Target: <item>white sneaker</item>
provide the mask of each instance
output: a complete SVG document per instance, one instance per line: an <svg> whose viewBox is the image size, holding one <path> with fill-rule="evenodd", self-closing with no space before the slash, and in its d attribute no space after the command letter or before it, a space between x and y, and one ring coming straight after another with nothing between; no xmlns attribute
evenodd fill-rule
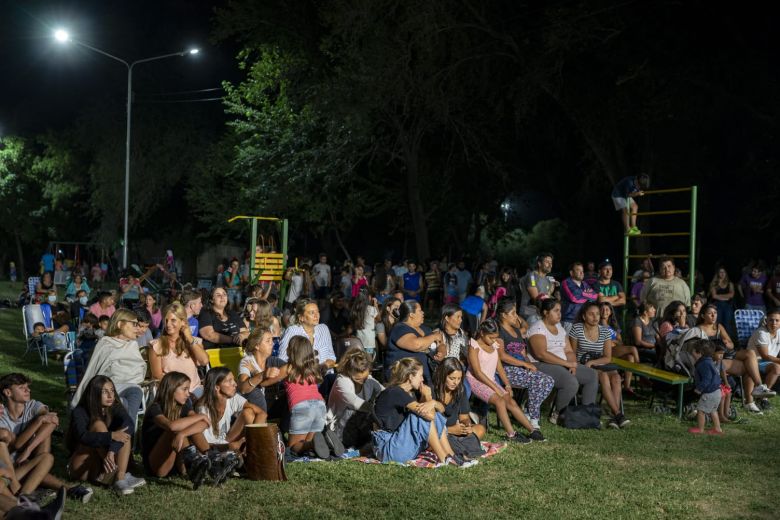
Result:
<svg viewBox="0 0 780 520"><path fill-rule="evenodd" d="M541 429L540 428L539 423L539 419L529 419L530 424L532 425L532 429L535 430Z"/></svg>
<svg viewBox="0 0 780 520"><path fill-rule="evenodd" d="M768 388L766 384L762 384L755 387L751 394L755 398L759 398L772 397L776 395L776 393Z"/></svg>
<svg viewBox="0 0 780 520"><path fill-rule="evenodd" d="M557 411L554 411L550 414L549 419L550 423L557 425L559 415Z"/></svg>
<svg viewBox="0 0 780 520"><path fill-rule="evenodd" d="M126 476L125 479L130 487L134 489L142 486L146 484L145 479L131 475L129 472L126 472Z"/></svg>
<svg viewBox="0 0 780 520"><path fill-rule="evenodd" d="M744 409L748 411L757 415L763 415L763 413L758 406L757 406L755 402L751 402L744 405Z"/></svg>

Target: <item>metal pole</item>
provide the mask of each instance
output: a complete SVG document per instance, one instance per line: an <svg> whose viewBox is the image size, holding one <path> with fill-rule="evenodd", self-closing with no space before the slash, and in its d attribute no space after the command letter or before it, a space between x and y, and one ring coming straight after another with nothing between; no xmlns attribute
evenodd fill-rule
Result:
<svg viewBox="0 0 780 520"><path fill-rule="evenodd" d="M627 233L624 236L624 243L623 266L623 289L626 294L630 294L628 287L629 257L630 259L630 242L629 244L630 237ZM624 313L622 317L623 325L623 330L626 330L626 314Z"/></svg>
<svg viewBox="0 0 780 520"><path fill-rule="evenodd" d="M287 253L288 243L288 221L285 217L280 223L282 243L281 245L282 261L282 267L283 273L286 273L286 269L288 265L288 257ZM279 307L283 309L284 302L288 287L288 284L283 276L280 285L280 295L278 303Z"/></svg>
<svg viewBox="0 0 780 520"><path fill-rule="evenodd" d="M124 223L123 246L123 254L122 266L125 270L128 265L128 232L129 210L129 195L130 173L130 157L131 135L131 116L132 94L132 65L128 65L127 91L126 124L126 149L125 172L124 209Z"/></svg>
<svg viewBox="0 0 780 520"><path fill-rule="evenodd" d="M256 218L251 220L250 231L251 234L250 239L250 264L249 275L250 283L255 284L257 280L257 271L258 273L257 264L256 252L257 240L257 222Z"/></svg>
<svg viewBox="0 0 780 520"><path fill-rule="evenodd" d="M697 212L697 198L698 186L692 186L691 191L691 202L689 248L690 249L689 256L689 285L692 296L695 290L695 278L696 256L696 244Z"/></svg>

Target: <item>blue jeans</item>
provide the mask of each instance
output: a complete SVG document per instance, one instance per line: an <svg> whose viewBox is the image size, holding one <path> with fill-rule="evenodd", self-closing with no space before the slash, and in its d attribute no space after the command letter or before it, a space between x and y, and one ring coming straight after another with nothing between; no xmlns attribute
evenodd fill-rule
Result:
<svg viewBox="0 0 780 520"><path fill-rule="evenodd" d="M313 432L320 432L325 428L326 406L324 400L318 399L313 399L300 402L294 406L291 410L289 434L307 434Z"/></svg>
<svg viewBox="0 0 780 520"><path fill-rule="evenodd" d="M138 413L140 412L144 396L140 385L124 383L126 384L119 383L121 384L115 384L116 391L122 403L125 407L132 421L134 431L136 426ZM132 434L133 432L127 432Z"/></svg>

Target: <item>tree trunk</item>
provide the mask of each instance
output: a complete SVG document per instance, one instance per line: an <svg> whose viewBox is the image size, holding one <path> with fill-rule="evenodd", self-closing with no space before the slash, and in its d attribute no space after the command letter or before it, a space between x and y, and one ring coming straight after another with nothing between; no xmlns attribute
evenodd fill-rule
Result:
<svg viewBox="0 0 780 520"><path fill-rule="evenodd" d="M346 259L351 263L353 263L351 257L343 241L342 240L341 235L337 226L335 216L331 213L330 213L332 224L333 225L332 229L334 233L336 239L342 251L345 255Z"/></svg>
<svg viewBox="0 0 780 520"><path fill-rule="evenodd" d="M415 144L409 143L405 140L403 147L406 160L407 194L409 207L415 238L417 261L418 263L430 258L430 249L428 229L425 217L425 211L420 197L419 180L419 147Z"/></svg>
<svg viewBox="0 0 780 520"><path fill-rule="evenodd" d="M27 279L23 251L20 234L16 231L14 234L17 250L18 261L18 265L17 270L19 279L24 283Z"/></svg>

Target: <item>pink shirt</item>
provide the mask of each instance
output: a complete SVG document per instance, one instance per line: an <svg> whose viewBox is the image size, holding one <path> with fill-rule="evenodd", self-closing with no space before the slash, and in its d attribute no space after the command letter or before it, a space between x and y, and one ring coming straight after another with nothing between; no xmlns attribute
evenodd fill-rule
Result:
<svg viewBox="0 0 780 520"><path fill-rule="evenodd" d="M351 295L353 299L358 296L361 287L367 286L367 280L365 276L360 278L355 282L354 280L351 289Z"/></svg>
<svg viewBox="0 0 780 520"><path fill-rule="evenodd" d="M151 316L151 324L154 329L159 329L161 324L162 318L161 311L158 309L157 311L153 313L149 311ZM147 307L147 312L149 309Z"/></svg>
<svg viewBox="0 0 780 520"><path fill-rule="evenodd" d="M168 354L161 357L161 363L163 374L171 372L179 372L187 375L190 379L190 393L192 393L197 389L202 386L196 365L193 359L189 355L185 353L180 356L176 355L175 351L169 350ZM162 349L160 339L154 339L150 344L153 351L153 355L160 355ZM202 338L192 338L196 342L202 343Z"/></svg>
<svg viewBox="0 0 780 520"><path fill-rule="evenodd" d="M482 349L476 340L472 339L469 344L471 348L477 349L480 368L482 372L488 379L493 380L495 376L499 359L496 342L492 345L493 351L491 354Z"/></svg>
<svg viewBox="0 0 780 520"><path fill-rule="evenodd" d="M110 318L114 313L116 309L114 305L112 305L103 310L98 301L89 307L89 312L93 314L98 318L104 315Z"/></svg>
<svg viewBox="0 0 780 520"><path fill-rule="evenodd" d="M296 383L285 381L285 386L287 394L289 408L291 410L298 404L304 401L311 400L324 400L318 389L318 385L314 383Z"/></svg>

